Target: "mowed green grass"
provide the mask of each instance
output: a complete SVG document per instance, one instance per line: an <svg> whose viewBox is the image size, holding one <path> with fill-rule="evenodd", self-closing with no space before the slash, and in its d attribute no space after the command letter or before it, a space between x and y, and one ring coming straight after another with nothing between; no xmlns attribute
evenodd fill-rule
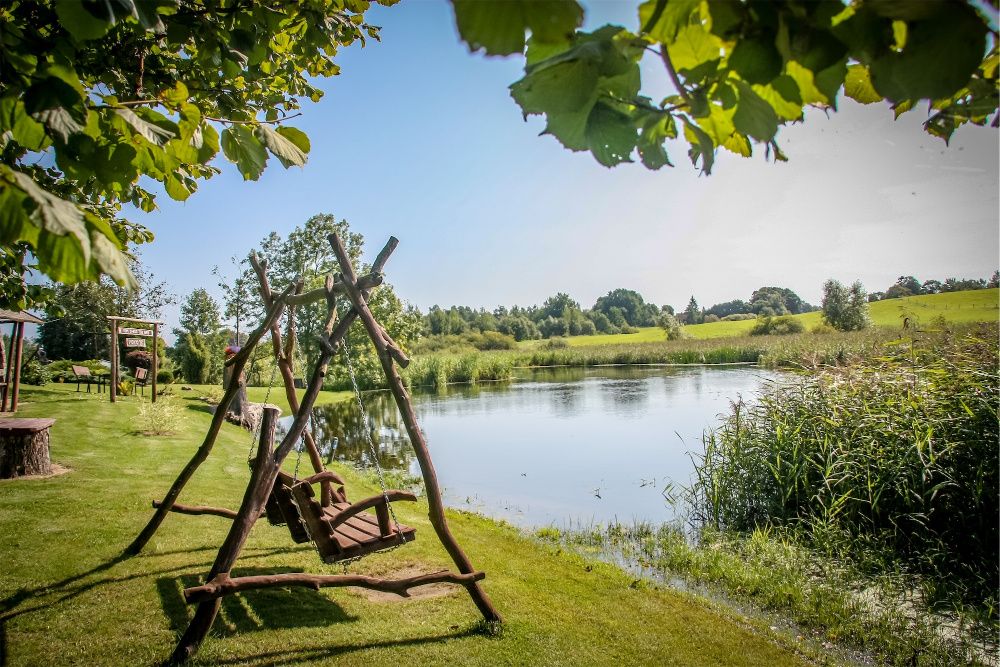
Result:
<svg viewBox="0 0 1000 667"><path fill-rule="evenodd" d="M928 326L938 317L954 323L981 322L996 322L1000 316L1000 289L990 289L926 295L879 301L869 304L872 323L878 326L902 326L905 317L909 317L913 325ZM666 340L664 331L658 327L646 327L633 334L623 334L569 337L567 341L572 346L588 346L631 343L661 342ZM754 325L754 320L736 321L725 321L687 326L683 329L691 337L697 339L708 339L747 336ZM822 322L821 312L817 311L799 315L791 316L803 323L807 330Z"/></svg>
<svg viewBox="0 0 1000 667"><path fill-rule="evenodd" d="M467 513L449 512L450 527L476 567L488 573L484 585L506 620L501 636L489 636L479 631L479 614L461 588L437 597L373 601L354 589L267 589L226 598L213 631L196 659L197 664L240 665L731 665L808 665L793 639L783 639L765 625L690 595L638 583L626 572L538 542L507 525ZM200 584L228 530L226 519L170 515L140 557L122 559L118 556L151 515L150 500L161 496L203 438L211 417L197 391L175 391L182 414L174 436L144 437L137 433L138 398L128 396L112 406L104 394L75 393L75 385L25 386L20 417L56 417L51 433L52 458L72 471L49 479L0 480L0 664L11 666L53 664L153 666L169 656L192 611L180 596L184 587ZM182 503L237 507L247 484L250 434L226 423L213 452L181 496ZM341 568L321 565L310 545L292 544L285 529L261 522L253 529L234 575L289 572L340 573ZM400 520L417 528L418 540L392 553L375 555L351 567L351 572L383 575L448 568L451 562L428 524L425 502L396 504ZM375 491L370 477L349 468L339 468L354 499Z"/></svg>

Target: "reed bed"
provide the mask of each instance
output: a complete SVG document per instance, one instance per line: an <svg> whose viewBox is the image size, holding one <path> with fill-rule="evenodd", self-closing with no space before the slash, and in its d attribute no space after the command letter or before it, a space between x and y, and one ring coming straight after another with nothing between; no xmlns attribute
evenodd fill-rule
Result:
<svg viewBox="0 0 1000 667"><path fill-rule="evenodd" d="M997 626L1000 523L998 472L1000 448L997 326L984 325L957 335L946 332L887 342L867 358L842 368L832 368L768 390L751 406L738 401L719 429L705 437L692 498L699 520L717 529L747 532L763 527L790 529L810 546L835 557L849 559L867 571L896 571L912 575L930 604L972 609L993 627Z"/></svg>

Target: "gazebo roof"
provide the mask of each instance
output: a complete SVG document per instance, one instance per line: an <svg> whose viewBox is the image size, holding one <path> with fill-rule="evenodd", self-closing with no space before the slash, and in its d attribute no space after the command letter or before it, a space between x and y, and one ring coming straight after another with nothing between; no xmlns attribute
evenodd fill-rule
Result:
<svg viewBox="0 0 1000 667"><path fill-rule="evenodd" d="M14 322L23 323L42 324L43 320L26 312L18 312L2 309L0 309L0 323L9 323Z"/></svg>

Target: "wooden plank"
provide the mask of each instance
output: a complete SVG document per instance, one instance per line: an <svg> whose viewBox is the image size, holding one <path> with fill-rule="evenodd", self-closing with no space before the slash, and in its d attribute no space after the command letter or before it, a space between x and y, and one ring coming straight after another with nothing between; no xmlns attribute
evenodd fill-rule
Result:
<svg viewBox="0 0 1000 667"><path fill-rule="evenodd" d="M31 433L40 431L51 427L57 421L52 418L13 418L0 420L0 431L15 433Z"/></svg>

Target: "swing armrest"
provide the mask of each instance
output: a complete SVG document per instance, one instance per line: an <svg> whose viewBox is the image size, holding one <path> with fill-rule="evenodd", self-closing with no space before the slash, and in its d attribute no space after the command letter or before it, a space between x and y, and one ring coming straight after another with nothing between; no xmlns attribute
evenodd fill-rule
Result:
<svg viewBox="0 0 1000 667"><path fill-rule="evenodd" d="M334 514L328 515L326 518L332 528L343 523L352 517L368 509L380 506L385 506L387 497L390 502L397 501L417 501L416 495L410 492L401 490L387 490L384 495L378 494L356 502Z"/></svg>
<svg viewBox="0 0 1000 667"><path fill-rule="evenodd" d="M332 482L341 486L345 486L345 481L338 475L334 472L328 470L318 473L316 473L308 477L303 478L299 480L299 483L313 484L320 483L328 483Z"/></svg>

